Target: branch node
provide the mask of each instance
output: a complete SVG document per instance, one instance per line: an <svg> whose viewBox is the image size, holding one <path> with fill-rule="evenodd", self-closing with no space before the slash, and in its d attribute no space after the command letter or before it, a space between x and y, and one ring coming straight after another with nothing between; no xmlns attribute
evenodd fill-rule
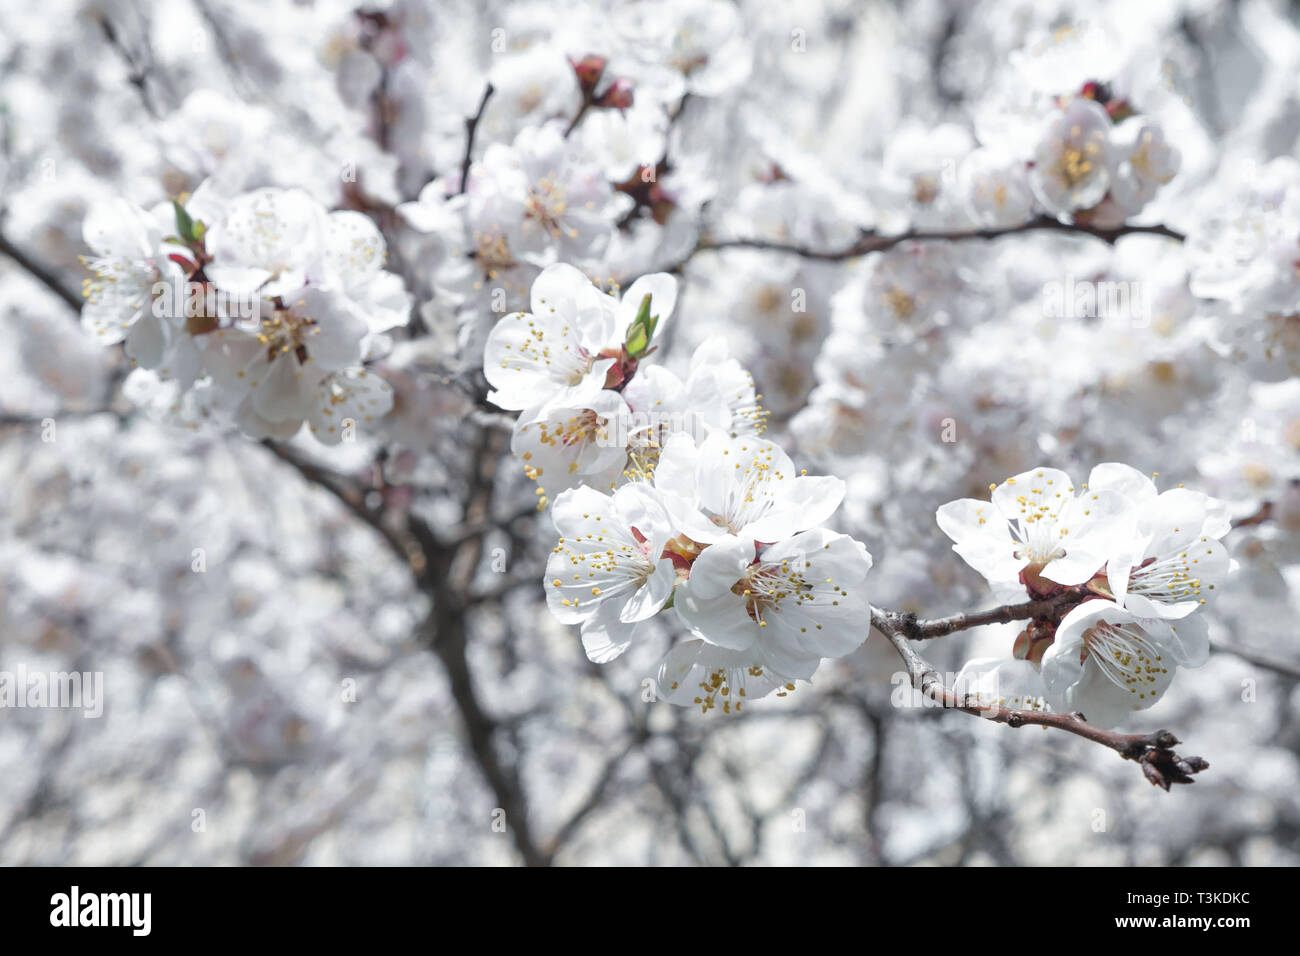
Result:
<svg viewBox="0 0 1300 956"><path fill-rule="evenodd" d="M899 623L904 634L909 640L920 640L923 636L919 626L917 613L911 612L901 612L898 617Z"/></svg>

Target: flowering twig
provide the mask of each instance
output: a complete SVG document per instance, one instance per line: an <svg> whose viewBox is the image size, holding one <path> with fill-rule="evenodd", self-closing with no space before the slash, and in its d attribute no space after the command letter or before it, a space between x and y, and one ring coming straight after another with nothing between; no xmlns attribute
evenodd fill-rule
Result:
<svg viewBox="0 0 1300 956"><path fill-rule="evenodd" d="M911 230L898 234L885 236L872 232L866 232L848 246L839 249L823 250L812 249L802 245L758 238L711 239L704 235L684 257L663 271L677 273L699 252L733 248L745 248L782 252L820 261L842 261L875 252L886 251L906 241L963 241L977 239L989 240L1035 231L1051 231L1092 236L1110 244L1127 235L1159 235L1182 242L1185 235L1163 225L1136 225L1126 224L1113 228L1102 228L1079 222L1066 223L1049 216L1040 216L1024 223L1009 227L957 230Z"/></svg>
<svg viewBox="0 0 1300 956"><path fill-rule="evenodd" d="M1013 727L1030 726L1053 727L1108 747L1125 759L1137 761L1148 781L1167 791L1173 783L1191 783L1193 775L1208 768L1208 762L1199 757L1181 757L1172 749L1181 742L1170 732L1162 729L1149 734L1122 734L1089 724L1082 714L1013 709L981 704L976 697L961 697L945 687L937 670L916 651L902 624L903 614L872 608L872 625L889 640L902 660L913 685L927 698L947 708L978 716Z"/></svg>
<svg viewBox="0 0 1300 956"><path fill-rule="evenodd" d="M909 640L925 640L945 636L952 633L984 625L1051 616L1055 612L1072 603L1082 600L1089 593L1081 587L1071 587L1049 598L1012 605L1005 605L985 611L961 613L941 618L929 619L918 619L915 615L882 610L881 614L888 615Z"/></svg>

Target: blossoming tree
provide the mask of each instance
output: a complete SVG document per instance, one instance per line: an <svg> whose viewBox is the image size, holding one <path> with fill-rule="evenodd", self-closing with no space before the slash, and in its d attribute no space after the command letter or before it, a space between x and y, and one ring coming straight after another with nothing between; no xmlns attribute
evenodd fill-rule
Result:
<svg viewBox="0 0 1300 956"><path fill-rule="evenodd" d="M1206 35L1174 10L1152 13L1151 43L1123 28L1122 4L1065 26L1035 7L986 22L963 4L860 12L724 0L478 5L399 1L274 6L274 29L246 11L203 2L149 20L88 6L77 22L129 88L113 105L149 145L118 143L115 173L93 151L106 114L66 131L66 171L41 179L39 134L14 91L6 123L4 253L54 321L65 304L113 364L105 403L12 409L5 423L32 437L48 421L97 416L244 446L272 466L244 491L209 465L189 479L235 513L295 472L375 533L405 579L417 642L438 662L469 753L525 862L550 862L607 798L624 764L669 723L705 738L765 715L830 714L851 699L867 713L878 768L885 720L868 696L893 686L891 719L930 706L1003 725L1054 728L1117 752L1159 788L1214 778L1165 726L1193 671L1221 655L1292 681L1293 644L1260 650L1241 631L1255 606L1294 615L1300 434L1300 176L1285 84L1300 56L1300 34L1262 4L1236 15L1250 36L1274 35L1247 115L1223 113L1236 88L1205 65ZM530 808L513 720L599 680L627 727L585 797L544 827ZM497 688L487 672L530 652L535 675ZM586 658L557 670L532 643L543 634ZM876 65L888 35L903 39L898 76Z"/></svg>

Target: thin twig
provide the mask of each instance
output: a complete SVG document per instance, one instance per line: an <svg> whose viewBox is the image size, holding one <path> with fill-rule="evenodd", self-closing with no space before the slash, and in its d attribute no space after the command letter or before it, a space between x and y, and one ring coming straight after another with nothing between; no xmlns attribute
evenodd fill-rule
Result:
<svg viewBox="0 0 1300 956"><path fill-rule="evenodd" d="M907 241L948 241L989 240L1035 231L1050 231L1090 236L1112 244L1127 235L1157 235L1183 242L1185 235L1163 225L1125 225L1106 229L1082 223L1065 223L1048 216L1040 216L1017 226L962 230L913 230L889 236L866 232L850 245L839 249L819 250L796 244L758 238L735 238L715 240L703 236L683 258L662 270L677 273L699 252L735 248L745 248L781 252L819 261L843 261L871 253L885 251Z"/></svg>
<svg viewBox="0 0 1300 956"><path fill-rule="evenodd" d="M23 250L15 245L4 235L0 233L0 252L11 259L38 281L64 301L69 307L79 313L83 304L83 299L63 282L53 270L37 261Z"/></svg>
<svg viewBox="0 0 1300 956"><path fill-rule="evenodd" d="M880 612L892 616L907 638L911 640L925 640L945 636L955 632L985 625L1037 618L1051 617L1067 605L1079 602L1090 594L1084 588L1071 587L1049 598L1012 605L1006 605L984 611L961 613L942 618L928 619L918 619L913 615L889 611Z"/></svg>
<svg viewBox="0 0 1300 956"><path fill-rule="evenodd" d="M473 116L466 119L466 146L461 168L461 180L456 194L464 194L466 190L471 163L476 130L489 100L495 90L492 84L488 83L485 88L477 109Z"/></svg>
<svg viewBox="0 0 1300 956"><path fill-rule="evenodd" d="M548 865L552 863L557 853L566 845L585 819L599 807L617 776L618 771L628 758L641 747L648 738L648 732L640 727L622 750L608 761L586 798L558 829L552 837L545 852L545 860Z"/></svg>
<svg viewBox="0 0 1300 956"><path fill-rule="evenodd" d="M585 100L569 123L563 134L563 138L567 138L571 135L588 111L591 104L589 100Z"/></svg>
<svg viewBox="0 0 1300 956"><path fill-rule="evenodd" d="M138 61L138 59L122 42L110 20L102 15L99 20L101 29L107 41L120 57L128 68L128 80L137 90L142 104L152 119L159 120L161 115L157 105L149 91L147 83L152 67Z"/></svg>
<svg viewBox="0 0 1300 956"><path fill-rule="evenodd" d="M1271 672L1291 681L1300 682L1300 668L1271 658L1248 649L1213 643L1210 649L1215 653L1234 656L1255 666Z"/></svg>

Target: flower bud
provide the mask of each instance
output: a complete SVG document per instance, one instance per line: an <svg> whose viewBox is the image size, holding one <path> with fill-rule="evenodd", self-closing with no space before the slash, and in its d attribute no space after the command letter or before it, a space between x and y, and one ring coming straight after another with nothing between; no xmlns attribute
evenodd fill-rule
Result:
<svg viewBox="0 0 1300 956"><path fill-rule="evenodd" d="M607 62L606 58L593 54L589 54L578 60L569 58L585 100L590 100L604 72Z"/></svg>
<svg viewBox="0 0 1300 956"><path fill-rule="evenodd" d="M1018 635L1013 645L1013 656L1018 659L1029 661L1037 666L1041 663L1044 653L1054 642L1055 629L1049 622L1041 620L1033 620L1029 626Z"/></svg>
<svg viewBox="0 0 1300 956"><path fill-rule="evenodd" d="M596 106L604 108L627 109L633 105L633 84L625 78L619 77L595 101Z"/></svg>

